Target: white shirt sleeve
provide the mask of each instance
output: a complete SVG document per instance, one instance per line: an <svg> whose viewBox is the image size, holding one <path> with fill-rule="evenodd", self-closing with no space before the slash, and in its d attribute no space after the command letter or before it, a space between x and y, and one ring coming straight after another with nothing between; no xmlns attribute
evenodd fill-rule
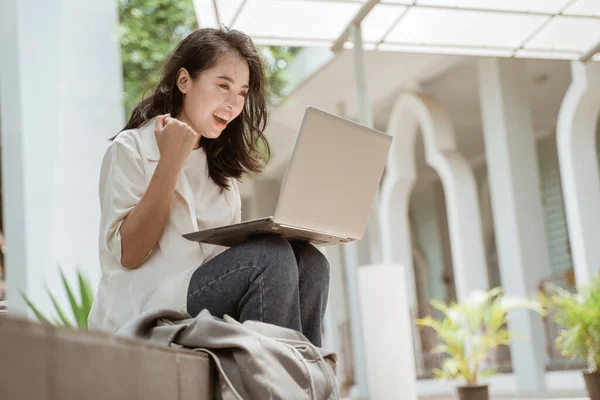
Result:
<svg viewBox="0 0 600 400"><path fill-rule="evenodd" d="M236 179L232 178L230 181L232 182L232 192L234 193L235 205L233 211L233 219L232 224L236 224L241 222L241 195L240 195L238 183Z"/></svg>
<svg viewBox="0 0 600 400"><path fill-rule="evenodd" d="M147 188L147 182L144 171L142 157L136 148L117 137L109 147L106 152L102 163L99 190L101 210L100 227L100 251L108 250L121 265L121 236L120 232L123 221L141 199Z"/></svg>

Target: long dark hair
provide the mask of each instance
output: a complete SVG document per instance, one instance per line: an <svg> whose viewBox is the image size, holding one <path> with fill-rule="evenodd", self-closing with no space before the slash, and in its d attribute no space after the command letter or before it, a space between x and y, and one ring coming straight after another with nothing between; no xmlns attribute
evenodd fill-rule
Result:
<svg viewBox="0 0 600 400"><path fill-rule="evenodd" d="M228 178L240 178L246 172L260 172L270 157L270 149L267 139L263 134L268 118L268 100L267 81L262 60L250 37L236 30L206 28L195 31L182 40L164 66L160 81L152 94L148 97L141 100L134 108L130 118L123 130L138 128L156 116L168 113L176 117L183 109L183 97L176 84L177 72L184 67L193 79L197 79L201 72L212 67L227 53L236 53L247 61L249 69L249 88L244 108L239 116L229 123L217 139L202 138L201 144L206 153L210 176L221 189L229 188Z"/></svg>

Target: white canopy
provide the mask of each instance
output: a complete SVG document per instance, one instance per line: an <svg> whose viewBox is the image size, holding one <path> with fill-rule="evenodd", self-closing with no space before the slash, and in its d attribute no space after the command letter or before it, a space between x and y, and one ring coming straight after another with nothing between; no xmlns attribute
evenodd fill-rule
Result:
<svg viewBox="0 0 600 400"><path fill-rule="evenodd" d="M248 33L258 44L302 46L326 46L335 49L352 47L349 34L350 25L361 21L364 48L388 51L486 56L587 60L597 52L600 41L600 0L337 0L194 0L199 27L214 27L222 25ZM600 60L600 55L596 55L594 60Z"/></svg>

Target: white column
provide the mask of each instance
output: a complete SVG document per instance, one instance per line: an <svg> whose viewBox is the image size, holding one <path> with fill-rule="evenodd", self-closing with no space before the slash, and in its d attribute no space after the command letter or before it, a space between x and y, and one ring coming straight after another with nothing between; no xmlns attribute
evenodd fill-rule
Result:
<svg viewBox="0 0 600 400"><path fill-rule="evenodd" d="M413 270L413 258L411 240L411 230L409 218L410 192L411 194L414 184L414 180L407 176L402 176L398 177L387 177L382 189L381 202L380 207L382 211L381 226L382 235L386 240L383 241L383 257L384 263L401 265L406 272L406 281L408 305L413 312L417 309L416 279Z"/></svg>
<svg viewBox="0 0 600 400"><path fill-rule="evenodd" d="M346 298L344 270L342 249L340 245L323 247L322 249L328 260L330 267L330 276L329 291L325 322L324 327L324 347L337 353L338 357L337 368L337 377L340 384L343 384L345 379L349 374L349 368L353 368L352 364L352 360L347 358L351 355L351 350L348 346L350 341L344 328L348 321L347 302Z"/></svg>
<svg viewBox="0 0 600 400"><path fill-rule="evenodd" d="M373 265L363 268L359 271L360 283L361 309L365 327L366 362L369 373L369 391L370 399L393 399L414 400L418 397L414 364L408 355L413 353L411 333L411 320L406 302L406 293L405 276L402 265L387 264L385 265ZM391 309L394 315L389 315Z"/></svg>
<svg viewBox="0 0 600 400"><path fill-rule="evenodd" d="M359 122L364 125L370 127L374 126L373 116L368 96L367 79L367 72L365 68L364 54L361 29L359 25L353 24L350 28L353 40L353 61L356 80L356 85L358 104ZM377 194L373 203L373 208L369 218L367 229L364 242L367 252L367 257L371 263L379 263L382 259L382 248L379 225L379 203Z"/></svg>
<svg viewBox="0 0 600 400"><path fill-rule="evenodd" d="M78 267L89 276L94 286L100 275L98 255L98 235L100 212L98 193L98 182L102 158L111 138L125 125L122 97L123 91L123 75L120 50L117 34L118 8L116 2L101 0L62 0L61 44L58 133L56 139L56 162L54 172L54 215L52 230L52 261L48 267L53 269L48 284L57 288L61 286L56 264L61 265L68 277L74 283Z"/></svg>
<svg viewBox="0 0 600 400"><path fill-rule="evenodd" d="M27 310L19 291L25 292L44 309L48 309L43 284L50 268L51 236L53 197L53 168L56 158L56 140L58 129L58 98L60 54L61 1L21 0L3 0L0 4L0 95L0 116L2 136L3 210L6 244L6 268L8 309L11 314L24 314Z"/></svg>
<svg viewBox="0 0 600 400"><path fill-rule="evenodd" d="M534 294L541 278L550 274L549 260L544 226L533 123L527 92L528 76L523 60L501 59L481 59L479 63L479 85L485 144L501 276L506 295L526 296ZM511 342L511 355L519 389L523 391L542 391L545 386L544 376L546 361L544 337L540 317L531 311L519 310L509 315L509 328L526 336L528 340L516 339Z"/></svg>
<svg viewBox="0 0 600 400"><path fill-rule="evenodd" d="M449 153L444 154L444 158L428 157L431 165L435 166L441 178L446 196L446 208L456 290L458 300L466 299L473 290L486 290L489 286L488 273L483 239L480 209L474 174L466 159L459 152Z"/></svg>
<svg viewBox="0 0 600 400"><path fill-rule="evenodd" d="M380 205L381 213L381 235L383 239L383 259L384 265L394 265L402 274L404 291L402 292L403 300L401 309L394 311L394 315L406 312L409 317L408 332L402 332L409 337L412 344L410 354L407 349L402 354L413 356L402 358L404 362L411 365L413 369L424 371L424 355L421 348L420 329L414 322L418 312L418 298L416 278L414 271L410 220L409 222L409 213L410 195L415 181L405 175L415 171L407 169L401 177L391 176L387 177L382 188ZM398 331L398 340L404 341L404 336Z"/></svg>
<svg viewBox="0 0 600 400"><path fill-rule="evenodd" d="M579 62L572 62L572 82L561 105L557 126L557 143L568 229L577 284L586 283L589 278L600 270L600 182L596 144L596 136L598 117L600 110L600 67L598 63L583 64Z"/></svg>
<svg viewBox="0 0 600 400"><path fill-rule="evenodd" d="M365 359L362 325L362 317L360 311L360 301L358 293L358 287L357 276L359 264L359 253L358 244L355 242L343 245L343 249L347 295L351 329L355 372L355 385L352 390L353 397L366 397L369 392ZM362 50L362 39L360 26L353 25L351 28L354 45L355 57L355 66L357 66L357 88L359 95L359 105L363 108L368 105L364 97L366 94L362 62L363 55ZM368 117L369 111L364 109L361 112L361 118Z"/></svg>
<svg viewBox="0 0 600 400"><path fill-rule="evenodd" d="M0 3L0 48L5 56L1 57L0 96L3 149L3 162L7 251L7 275L9 308L11 313L22 313L26 311L18 291L23 290L46 311L52 308L44 288L45 284L57 294L60 302L67 303L58 271L59 264L71 282L76 283L75 269L79 267L90 277L94 286L99 276L98 247L97 243L99 217L98 182L101 159L110 140L123 126L122 73L117 35L118 16L116 3L102 0L78 1L7 0Z"/></svg>

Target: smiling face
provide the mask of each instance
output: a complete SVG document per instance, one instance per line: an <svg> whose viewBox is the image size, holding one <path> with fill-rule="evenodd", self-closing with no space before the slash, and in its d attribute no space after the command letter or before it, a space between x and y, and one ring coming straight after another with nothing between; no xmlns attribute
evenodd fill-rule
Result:
<svg viewBox="0 0 600 400"><path fill-rule="evenodd" d="M219 137L223 131L232 120L239 116L243 109L249 88L249 70L247 62L242 58L234 54L225 54L214 66L201 72L195 80L191 78L187 70L183 68L179 70L177 77L177 86L184 96L182 112L176 117L189 125L199 134L203 137L214 139Z"/></svg>

